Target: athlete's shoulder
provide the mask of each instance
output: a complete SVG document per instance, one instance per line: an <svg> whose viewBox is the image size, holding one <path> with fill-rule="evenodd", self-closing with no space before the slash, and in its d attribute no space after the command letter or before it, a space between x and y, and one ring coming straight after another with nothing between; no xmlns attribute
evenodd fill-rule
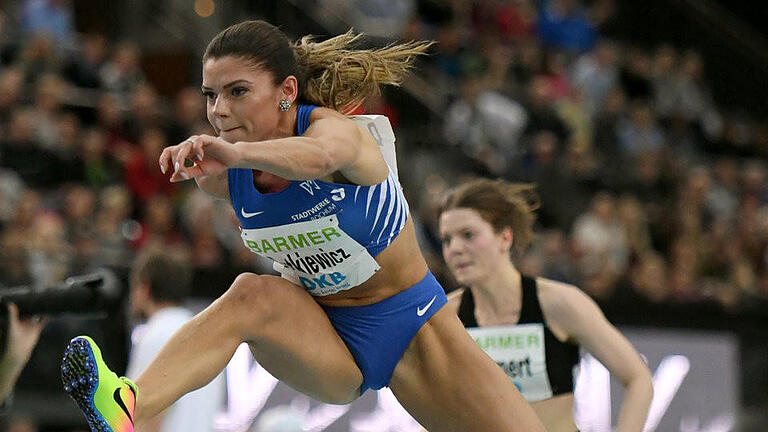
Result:
<svg viewBox="0 0 768 432"><path fill-rule="evenodd" d="M540 297L542 293L550 293L555 295L562 294L569 295L575 292L582 292L577 286L567 283L541 277L537 277L536 280L540 295Z"/></svg>
<svg viewBox="0 0 768 432"><path fill-rule="evenodd" d="M537 278L539 288L538 293L540 305L545 319L550 326L566 329L583 321L587 316L595 314L599 309L594 301L581 289L574 285L543 278Z"/></svg>
<svg viewBox="0 0 768 432"><path fill-rule="evenodd" d="M349 117L335 110L330 108L322 107L319 106L312 110L310 117L310 122L326 119L333 119L343 121L352 121Z"/></svg>
<svg viewBox="0 0 768 432"><path fill-rule="evenodd" d="M558 315L565 313L582 303L588 297L579 288L574 285L562 282L544 278L536 278L537 281L539 301L543 312L547 315L557 314Z"/></svg>
<svg viewBox="0 0 768 432"><path fill-rule="evenodd" d="M346 137L348 141L359 142L362 135L361 131L357 123L353 119L338 112L332 109L321 107L316 107L310 115L308 128L303 135L319 137L317 136L333 137L335 141Z"/></svg>

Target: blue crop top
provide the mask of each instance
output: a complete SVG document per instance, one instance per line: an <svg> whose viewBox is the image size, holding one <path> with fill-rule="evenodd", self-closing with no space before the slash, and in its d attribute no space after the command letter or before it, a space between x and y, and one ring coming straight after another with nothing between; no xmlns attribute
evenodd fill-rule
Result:
<svg viewBox="0 0 768 432"><path fill-rule="evenodd" d="M379 184L367 186L334 183L317 180L293 181L283 191L272 193L260 193L254 185L253 171L249 169L228 169L228 180L231 203L240 222L244 242L253 252L272 259L276 269L287 279L302 286L314 295L327 295L357 286L372 276L379 268L373 258L386 248L405 226L409 209L396 176L391 168L388 177ZM298 105L296 135L302 135L309 126L309 118L314 106Z"/></svg>

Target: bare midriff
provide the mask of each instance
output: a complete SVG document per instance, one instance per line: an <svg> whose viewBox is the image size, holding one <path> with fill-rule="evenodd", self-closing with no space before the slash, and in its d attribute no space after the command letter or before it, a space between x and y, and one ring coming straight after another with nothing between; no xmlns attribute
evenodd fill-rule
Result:
<svg viewBox="0 0 768 432"><path fill-rule="evenodd" d="M420 251L416 238L412 222L410 218L399 234L389 246L375 257L381 269L364 283L354 288L327 296L314 297L319 304L327 306L358 306L372 304L383 300L411 287L421 281L427 273L427 265Z"/></svg>

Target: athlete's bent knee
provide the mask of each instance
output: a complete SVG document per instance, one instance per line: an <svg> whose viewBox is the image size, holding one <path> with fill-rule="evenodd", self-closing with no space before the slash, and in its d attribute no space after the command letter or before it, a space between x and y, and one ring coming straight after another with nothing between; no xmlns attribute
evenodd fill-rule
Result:
<svg viewBox="0 0 768 432"><path fill-rule="evenodd" d="M223 298L227 302L229 311L235 315L241 315L240 318L246 320L268 320L272 318L272 314L279 309L274 307L275 303L279 301L280 290L274 284L269 276L264 276L251 273L243 273L238 276L224 295Z"/></svg>

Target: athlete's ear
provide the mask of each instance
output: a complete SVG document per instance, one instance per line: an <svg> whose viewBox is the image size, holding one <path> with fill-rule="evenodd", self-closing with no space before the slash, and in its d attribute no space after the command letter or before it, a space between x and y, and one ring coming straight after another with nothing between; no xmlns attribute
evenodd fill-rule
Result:
<svg viewBox="0 0 768 432"><path fill-rule="evenodd" d="M285 100L290 103L294 103L298 99L299 95L299 91L297 78L292 75L287 76L280 85L280 100Z"/></svg>
<svg viewBox="0 0 768 432"><path fill-rule="evenodd" d="M505 227L500 231L499 236L501 240L501 245L503 249L503 253L504 252L508 254L513 244L514 238L513 230L509 227Z"/></svg>

